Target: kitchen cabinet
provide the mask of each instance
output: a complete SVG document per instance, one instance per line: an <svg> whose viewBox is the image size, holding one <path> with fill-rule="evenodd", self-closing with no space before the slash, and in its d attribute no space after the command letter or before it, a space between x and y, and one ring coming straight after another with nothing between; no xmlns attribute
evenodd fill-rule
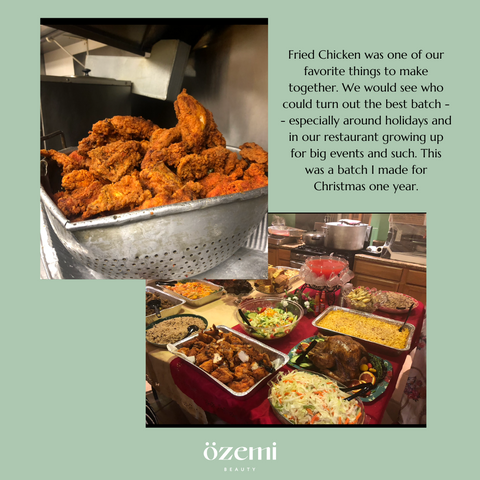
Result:
<svg viewBox="0 0 480 480"><path fill-rule="evenodd" d="M364 255L355 255L354 271L355 276L352 282L355 287L360 286L365 286L382 290L387 290L407 294L426 304L426 266L418 264L408 263Z"/></svg>
<svg viewBox="0 0 480 480"><path fill-rule="evenodd" d="M283 266L290 267L290 249L285 248L281 248L269 246L268 255L268 264L275 266Z"/></svg>

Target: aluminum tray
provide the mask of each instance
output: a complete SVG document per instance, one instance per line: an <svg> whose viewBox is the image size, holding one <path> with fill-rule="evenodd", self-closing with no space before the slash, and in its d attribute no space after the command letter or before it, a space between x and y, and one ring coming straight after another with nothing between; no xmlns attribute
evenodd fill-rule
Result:
<svg viewBox="0 0 480 480"><path fill-rule="evenodd" d="M258 389L259 386L264 384L283 366L287 363L289 359L288 355L270 347L255 339L223 325L217 327L217 329L225 333L232 333L236 336L240 337L246 343L253 346L256 350L262 353L267 352L273 364L275 361L275 372L273 372L258 382L248 390L244 392L236 392L206 372L198 366L185 360L185 356L178 353L174 350L182 348L182 345L196 336L196 335L167 346L167 349L172 353L185 361L194 368L210 379L215 382L235 397L241 398L245 398L251 395L254 390Z"/></svg>
<svg viewBox="0 0 480 480"><path fill-rule="evenodd" d="M170 316L176 315L180 311L182 307L186 302L166 292L159 288L148 286L146 286L146 292L152 293L159 297L161 301L167 300L174 304L174 307L167 308L160 310L160 318L155 314L150 315L146 316L146 323L147 325L157 320Z"/></svg>
<svg viewBox="0 0 480 480"><path fill-rule="evenodd" d="M319 328L323 333L329 336L332 335L346 335L344 333L324 328L317 324L330 312L339 310L363 316L363 317L372 318L397 326L400 328L403 322L359 311L353 311L347 308L336 306L331 306L314 319L312 323L315 327ZM405 327L409 332L406 345L403 349L398 349L360 338L359 337L351 336L353 338L363 345L369 350L370 349L388 355L396 356L409 351L411 347L411 343L416 327L408 323L406 323Z"/></svg>
<svg viewBox="0 0 480 480"><path fill-rule="evenodd" d="M199 299L193 300L187 297L183 296L164 287L160 287L163 291L167 292L171 295L178 299L185 301L189 305L195 307L199 307L216 300L220 298L224 294L225 290L222 286L203 280L195 279L194 282L204 284L212 288L216 288L218 290L213 293L205 297Z"/></svg>
<svg viewBox="0 0 480 480"><path fill-rule="evenodd" d="M268 186L242 193L197 200L72 223L61 212L47 193L50 180L48 174L41 177L40 196L52 229L65 248L78 263L108 278L138 278L147 279L152 278L173 279L186 278L206 272L229 258L247 242L248 238L262 220L268 209ZM76 149L69 148L61 151L67 154ZM230 147L232 151L239 151Z"/></svg>

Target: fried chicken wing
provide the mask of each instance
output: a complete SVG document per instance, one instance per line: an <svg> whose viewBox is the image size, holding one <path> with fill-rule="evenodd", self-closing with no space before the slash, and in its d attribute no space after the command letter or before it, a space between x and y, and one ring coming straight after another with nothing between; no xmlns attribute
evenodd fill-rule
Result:
<svg viewBox="0 0 480 480"><path fill-rule="evenodd" d="M219 367L218 369L214 370L211 374L212 376L221 382L225 384L228 384L234 380L234 375L230 372L228 368L224 367Z"/></svg>
<svg viewBox="0 0 480 480"><path fill-rule="evenodd" d="M255 143L251 142L249 143L245 143L240 146L240 153L241 157L248 161L263 164L268 162L268 153L263 150L264 149Z"/></svg>
<svg viewBox="0 0 480 480"><path fill-rule="evenodd" d="M75 170L88 168L88 166L85 157L81 156L77 152L73 152L69 155L59 152L55 150L46 150L42 149L40 152L42 156L46 158L53 159L56 163L62 167L62 176Z"/></svg>
<svg viewBox="0 0 480 480"><path fill-rule="evenodd" d="M178 126L168 129L158 129L153 132L150 138L151 148L158 150L169 147L171 145L180 142L182 139L180 128Z"/></svg>
<svg viewBox="0 0 480 480"><path fill-rule="evenodd" d="M131 208L139 205L152 196L149 190L144 191L138 177L138 173L135 172L130 175L126 175L118 182L103 186L98 197L91 203L88 206L82 217L83 219L87 219L104 212L118 211L127 208Z"/></svg>
<svg viewBox="0 0 480 480"><path fill-rule="evenodd" d="M93 174L86 170L75 170L65 175L62 180L62 186L66 191L56 195L55 199L58 207L66 217L72 220L76 219L84 213L90 203L97 199L104 184L97 180Z"/></svg>
<svg viewBox="0 0 480 480"><path fill-rule="evenodd" d="M186 93L184 88L175 101L174 106L182 139L193 153L199 153L205 146L210 127L208 123L209 117L205 108L194 98Z"/></svg>
<svg viewBox="0 0 480 480"><path fill-rule="evenodd" d="M138 140L149 139L159 127L152 122L141 117L125 116L115 116L110 119L110 123L113 127L116 134L120 135L121 138L125 140Z"/></svg>
<svg viewBox="0 0 480 480"><path fill-rule="evenodd" d="M95 174L112 182L118 182L123 176L128 175L139 165L142 159L142 144L137 141L117 141L102 147L99 147L89 152L90 162L90 171Z"/></svg>

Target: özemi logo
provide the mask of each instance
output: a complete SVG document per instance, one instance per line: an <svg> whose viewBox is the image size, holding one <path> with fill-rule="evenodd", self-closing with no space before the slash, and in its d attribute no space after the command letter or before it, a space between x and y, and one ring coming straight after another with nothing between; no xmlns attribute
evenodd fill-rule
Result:
<svg viewBox="0 0 480 480"><path fill-rule="evenodd" d="M210 442L206 442L206 447L203 454L205 459L210 461L217 460L224 461L237 460L241 461L248 460L276 460L276 443L272 442L273 447L250 447L240 446L235 448L230 446L225 446L216 448L216 444L214 441L210 446Z"/></svg>

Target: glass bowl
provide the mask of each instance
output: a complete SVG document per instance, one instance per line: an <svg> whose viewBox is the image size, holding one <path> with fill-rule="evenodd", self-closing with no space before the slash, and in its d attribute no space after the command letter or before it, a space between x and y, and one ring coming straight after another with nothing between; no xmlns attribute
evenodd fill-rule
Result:
<svg viewBox="0 0 480 480"><path fill-rule="evenodd" d="M359 287L349 290L344 290L342 294L346 306L351 309L368 313L372 313L377 310L381 303L381 297L375 288L371 288L359 286Z"/></svg>
<svg viewBox="0 0 480 480"><path fill-rule="evenodd" d="M261 297L248 299L240 303L239 308L247 317L249 312L258 313L260 310L268 308L277 308L290 313L296 316L296 320L285 325L270 327L253 326L251 327L245 323L241 317L238 308L235 312L235 319L242 328L245 333L260 340L271 340L284 337L291 333L298 324L304 314L304 309L298 303L285 299L280 299L277 297Z"/></svg>

